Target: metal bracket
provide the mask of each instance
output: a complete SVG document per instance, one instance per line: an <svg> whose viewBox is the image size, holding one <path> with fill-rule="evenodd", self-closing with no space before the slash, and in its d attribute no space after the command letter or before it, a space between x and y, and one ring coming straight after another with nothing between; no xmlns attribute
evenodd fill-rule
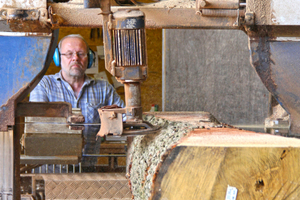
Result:
<svg viewBox="0 0 300 200"><path fill-rule="evenodd" d="M72 108L72 104L65 102L21 102L17 104L16 115L18 117L22 116L43 117L64 117L66 118L69 125L69 129L72 130L84 130L84 126L78 125L79 124L84 122L85 120L80 108Z"/></svg>
<svg viewBox="0 0 300 200"><path fill-rule="evenodd" d="M157 132L162 127L157 126L153 126L153 125L147 122L143 121L139 121L135 123L133 122L124 122L123 124L123 115L126 111L126 109L124 108L119 108L115 109L98 109L101 121L101 126L100 130L97 135L102 137L109 134L113 134L115 136L132 136L143 135Z"/></svg>
<svg viewBox="0 0 300 200"><path fill-rule="evenodd" d="M115 109L98 109L99 114L101 121L101 126L100 130L97 135L101 136L102 137L109 134L114 134L112 135L118 136L122 135L123 129L123 120L122 116L126 111L126 110L122 108L119 108Z"/></svg>
<svg viewBox="0 0 300 200"><path fill-rule="evenodd" d="M245 13L245 25L247 26L251 26L255 24L255 14L252 12L249 12Z"/></svg>
<svg viewBox="0 0 300 200"><path fill-rule="evenodd" d="M85 119L83 115L82 116L81 108L72 108L72 115L67 118L68 123L70 124L69 129L72 130L84 130L84 126L83 125L85 124L80 125L78 124L86 122L85 121Z"/></svg>
<svg viewBox="0 0 300 200"><path fill-rule="evenodd" d="M48 16L48 14L47 9L43 8L37 9L22 9L6 8L2 8L4 9L0 9L0 20L39 20L43 21L47 20Z"/></svg>
<svg viewBox="0 0 300 200"><path fill-rule="evenodd" d="M124 129L122 135L125 136L133 136L142 135L151 134L155 133L161 129L161 127L159 126L154 126L148 122L144 121L141 123L124 123Z"/></svg>
<svg viewBox="0 0 300 200"><path fill-rule="evenodd" d="M289 120L280 118L273 119L269 118L266 118L265 121L265 128L264 128L267 133L270 133L275 135L288 136L290 131L290 124Z"/></svg>
<svg viewBox="0 0 300 200"><path fill-rule="evenodd" d="M232 18L236 18L236 22L234 24L235 26L239 26L241 16L242 17L244 17L245 13L245 9L242 8L246 6L245 5L240 3L239 2L238 0L234 1L214 1L208 0L210 1L204 0L196 0L196 13L202 16L207 17L215 17Z"/></svg>

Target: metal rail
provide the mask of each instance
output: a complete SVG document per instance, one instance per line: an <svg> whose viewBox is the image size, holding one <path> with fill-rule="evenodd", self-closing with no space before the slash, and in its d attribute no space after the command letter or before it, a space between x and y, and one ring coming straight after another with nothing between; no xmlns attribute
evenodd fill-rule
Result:
<svg viewBox="0 0 300 200"><path fill-rule="evenodd" d="M145 25L146 28L163 28L167 29L180 28L203 28L226 29L240 29L238 26L237 18L231 17L209 17L202 16L196 12L196 8L194 4L191 4L189 7L185 5L181 5L171 4L167 5L161 4L153 4L145 6L132 6L130 7L126 6L126 8L131 9L138 9L145 13L146 18ZM64 3L57 4L53 3L49 5L53 11L54 15L52 24L54 28L65 27L87 27L94 28L103 26L103 19L101 14L100 16L101 10L96 8L84 9L82 5L75 5ZM125 7L115 6L110 9L113 12Z"/></svg>

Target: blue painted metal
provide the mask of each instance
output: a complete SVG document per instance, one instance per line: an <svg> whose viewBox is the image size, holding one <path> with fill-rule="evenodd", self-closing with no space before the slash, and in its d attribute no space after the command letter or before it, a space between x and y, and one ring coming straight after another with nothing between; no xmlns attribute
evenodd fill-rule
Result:
<svg viewBox="0 0 300 200"><path fill-rule="evenodd" d="M1 69L0 78L1 82L0 87L1 94L0 101L1 106L7 103L8 99L18 92L22 88L28 85L43 69L48 52L51 41L51 36L45 37L40 36L40 37L13 36L12 36L0 36L0 56Z"/></svg>
<svg viewBox="0 0 300 200"><path fill-rule="evenodd" d="M36 34L12 33L1 33L0 39L0 71L1 69L0 78L0 89L1 93L0 100L0 131L7 131L8 127L15 125L15 114L16 104L25 98L37 84L46 72L52 60L53 53L57 44L58 30L54 30L52 34ZM21 37L20 34L24 34Z"/></svg>

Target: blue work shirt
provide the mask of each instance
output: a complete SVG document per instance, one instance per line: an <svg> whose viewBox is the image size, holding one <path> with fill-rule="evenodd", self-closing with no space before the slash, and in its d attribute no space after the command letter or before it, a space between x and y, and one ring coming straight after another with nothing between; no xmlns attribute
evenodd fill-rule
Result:
<svg viewBox="0 0 300 200"><path fill-rule="evenodd" d="M92 78L85 75L85 81L77 98L76 97L74 92L69 83L64 80L61 75L61 71L53 75L45 75L42 79L30 94L30 101L35 102L67 102L71 104L73 108L81 108L82 113L85 118L85 123L100 123L100 119L98 109L103 106L116 104L121 107L124 107L124 103L111 84L104 80L96 80ZM85 154L95 154L99 153L100 147L101 139L96 140L96 134L98 133L100 126L96 125L87 125L83 133L85 140L85 144L83 152ZM93 158L89 158L83 157L82 162L83 166L88 165L94 165L97 159Z"/></svg>

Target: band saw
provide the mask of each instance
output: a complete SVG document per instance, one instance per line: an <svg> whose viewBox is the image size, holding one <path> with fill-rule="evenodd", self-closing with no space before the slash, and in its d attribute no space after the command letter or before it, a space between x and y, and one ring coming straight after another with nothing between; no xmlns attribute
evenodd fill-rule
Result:
<svg viewBox="0 0 300 200"><path fill-rule="evenodd" d="M160 127L154 127L150 124L142 120L142 112L140 92L140 84L147 78L147 63L145 29L152 28L234 29L244 31L248 36L251 64L267 88L291 116L289 137L300 137L300 107L299 103L300 93L300 83L298 79L300 72L298 67L300 50L299 42L300 30L300 22L297 10L300 4L297 0L292 0L287 2L276 0L236 0L226 1L204 0L175 2L178 6L170 7L166 6L166 1L134 6L111 6L108 0L100 1L99 7L87 8L82 1L75 3L62 1L57 3L44 0L35 1L31 0L22 0L11 1L7 0L0 3L0 31L2 68L0 89L2 93L0 108L1 160L0 175L1 199L20 199L19 183L20 175L20 147L19 140L20 136L16 128L16 117L23 116L63 117L76 120L72 123L82 122L78 115L74 117L70 105L63 104L41 104L29 103L25 106L21 102L37 84L45 73L51 61L57 41L59 27L103 27L105 58L105 66L108 72L124 83L125 91L126 108L104 109L99 110L101 121L100 136L109 134L120 135L134 135L145 134L157 131ZM126 119L123 123L123 115L126 115ZM33 56L35 59L27 59Z"/></svg>

